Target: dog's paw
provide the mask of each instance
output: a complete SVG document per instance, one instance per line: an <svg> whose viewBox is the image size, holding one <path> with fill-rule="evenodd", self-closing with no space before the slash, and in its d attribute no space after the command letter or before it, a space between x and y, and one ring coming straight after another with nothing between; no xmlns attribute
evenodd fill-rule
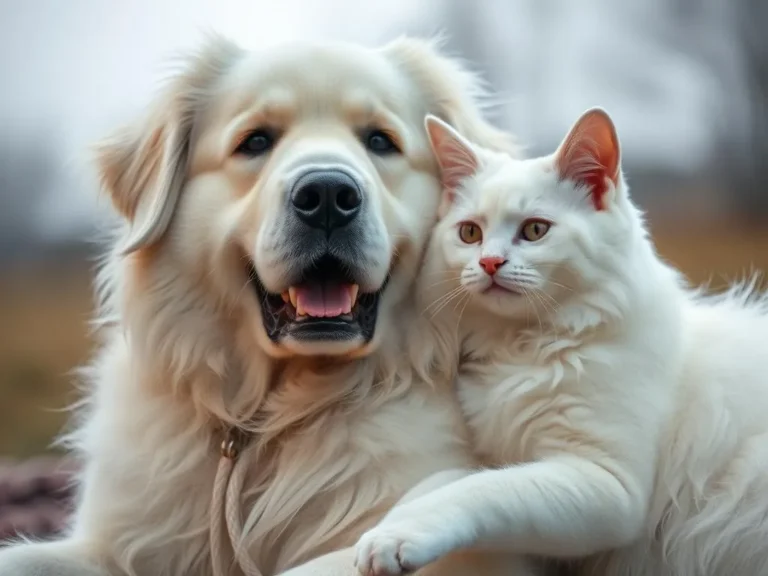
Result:
<svg viewBox="0 0 768 576"><path fill-rule="evenodd" d="M356 546L356 558L355 563L358 570L363 576L397 576L410 573L441 557L447 550L441 543L436 534L427 534L414 525L410 527L405 523L395 523L374 528L363 535Z"/></svg>

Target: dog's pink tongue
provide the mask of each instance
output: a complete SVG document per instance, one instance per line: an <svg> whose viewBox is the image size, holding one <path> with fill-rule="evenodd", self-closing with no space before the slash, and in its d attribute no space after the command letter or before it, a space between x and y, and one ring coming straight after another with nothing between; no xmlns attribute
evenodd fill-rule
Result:
<svg viewBox="0 0 768 576"><path fill-rule="evenodd" d="M314 317L333 317L349 313L351 309L350 285L336 284L336 285L314 286L301 286L296 288L297 309L300 313Z"/></svg>

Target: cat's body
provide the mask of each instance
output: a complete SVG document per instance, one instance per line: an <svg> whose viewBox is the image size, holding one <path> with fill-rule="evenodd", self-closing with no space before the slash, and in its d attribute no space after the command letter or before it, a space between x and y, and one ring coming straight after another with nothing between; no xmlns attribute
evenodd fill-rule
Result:
<svg viewBox="0 0 768 576"><path fill-rule="evenodd" d="M768 358L764 352L768 344L768 304L764 296L758 297L747 286L734 289L722 296L687 300L682 309L683 372L674 392L674 409L660 441L655 488L641 539L624 549L598 556L582 570L580 574L618 576L760 576L768 574Z"/></svg>
<svg viewBox="0 0 768 576"><path fill-rule="evenodd" d="M764 299L747 304L744 291L713 299L698 298L684 287L677 273L657 258L637 209L630 202L620 169L618 142L610 119L602 111L590 111L581 118L554 156L522 162L477 150L438 122L428 123L433 145L443 167L447 194L422 274L420 293L439 333L458 335L440 349L436 362L451 362L451 351L462 355L456 386L480 457L489 467L395 509L380 525L364 536L359 545L359 564L387 567L375 573L398 573L398 566L416 567L455 548L482 543L533 554L576 559L576 572L612 576L748 576L768 574L768 359L762 352L768 339L768 308Z"/></svg>
<svg viewBox="0 0 768 576"><path fill-rule="evenodd" d="M768 574L768 381L768 358L757 353L757 346L768 341L768 321L765 306L745 304L744 292L734 291L726 297L681 303L682 336L678 343L685 359L676 388L658 398L656 409L649 404L653 399L628 388L643 383L632 372L644 372L637 364L618 375L623 389L617 386L618 399L607 387L591 398L583 392L588 378L573 382L574 369L555 360L542 367L531 352L534 346L518 347L512 334L502 346L494 342L462 367L457 386L479 456L489 468L527 462L547 451L550 442L555 452L567 446L576 448L574 454L595 448L592 443L615 441L617 431L633 432L636 437L625 437L626 457L633 457L635 446L648 447L646 439L655 438L657 455L645 461L648 470L655 469L655 485L638 540L613 552L598 554L572 573L593 576L743 576ZM611 417L637 417L635 425L617 419L615 427L607 428L598 416L586 427L599 437L575 434L578 428L573 421L564 427L561 420L581 407L599 415L598 406L617 401L626 409L609 412ZM571 359L580 359L590 373L589 345L576 346ZM555 394L545 392L552 377L562 366L563 378ZM615 527L621 510L615 506L616 516L602 527ZM599 526L585 528L587 537L602 531Z"/></svg>

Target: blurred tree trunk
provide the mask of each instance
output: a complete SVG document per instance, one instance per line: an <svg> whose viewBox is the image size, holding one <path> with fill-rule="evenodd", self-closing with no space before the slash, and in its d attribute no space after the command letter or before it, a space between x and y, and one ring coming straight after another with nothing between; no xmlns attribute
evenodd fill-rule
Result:
<svg viewBox="0 0 768 576"><path fill-rule="evenodd" d="M30 129L29 134L14 138L6 136L0 140L0 258L5 256L4 252L12 252L37 240L36 228L38 213L47 194L56 193L54 180L56 159L54 154L55 144L46 132L45 128L41 127L36 129Z"/></svg>
<svg viewBox="0 0 768 576"><path fill-rule="evenodd" d="M735 5L739 6L737 18L739 35L743 43L748 85L750 89L751 128L747 147L745 151L748 156L748 162L744 171L737 175L736 182L743 195L743 207L748 218L765 220L768 216L768 29L768 0L742 0Z"/></svg>

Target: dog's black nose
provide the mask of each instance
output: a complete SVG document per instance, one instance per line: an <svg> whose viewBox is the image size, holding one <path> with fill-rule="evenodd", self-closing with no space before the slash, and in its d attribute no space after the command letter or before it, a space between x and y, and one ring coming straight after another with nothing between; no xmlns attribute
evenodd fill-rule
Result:
<svg viewBox="0 0 768 576"><path fill-rule="evenodd" d="M362 203L362 193L355 180L341 170L317 170L305 174L297 180L292 189L290 199L296 215L304 222L311 227L324 230L329 234L334 230L344 227L352 221L360 211Z"/></svg>

